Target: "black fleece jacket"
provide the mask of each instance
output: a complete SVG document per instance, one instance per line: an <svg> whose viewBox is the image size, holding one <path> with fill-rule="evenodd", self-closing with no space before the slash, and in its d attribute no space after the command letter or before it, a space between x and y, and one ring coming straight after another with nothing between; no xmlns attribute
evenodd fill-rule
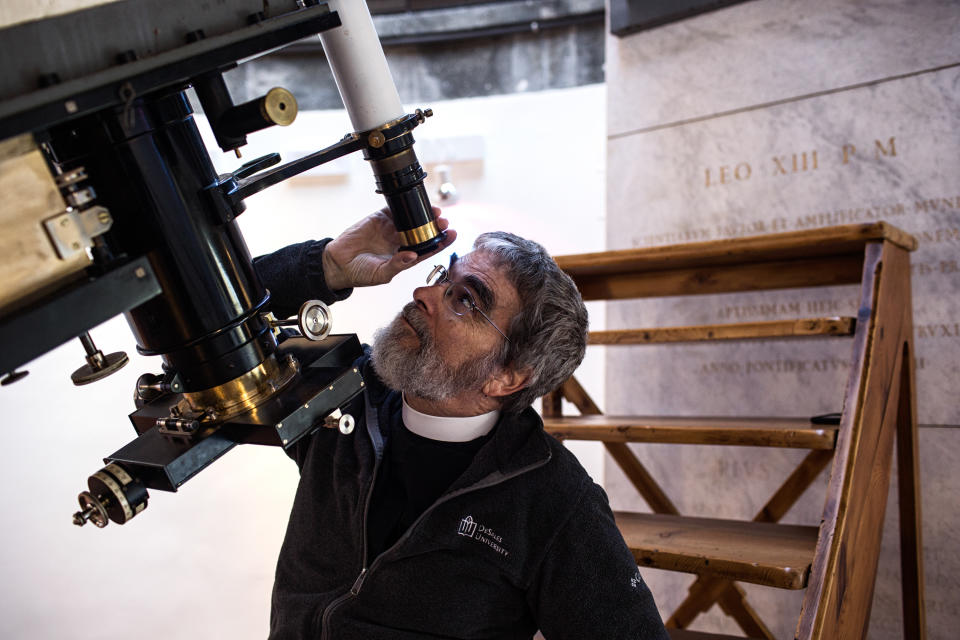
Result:
<svg viewBox="0 0 960 640"><path fill-rule="evenodd" d="M366 538L368 507L380 459L401 419L401 394L383 386L365 355L359 361L367 391L347 408L357 419L357 428L348 436L324 428L303 439L289 452L300 468L301 478L278 562L272 602L270 638L276 640L315 638L346 640L400 640L425 638L529 640L539 628L548 640L585 639L668 640L651 595L617 529L605 493L590 478L572 454L543 431L540 418L531 407L517 415L502 415L492 435L460 478L388 549L375 558L369 556ZM322 243L305 244L299 248L257 259L257 268L269 289L271 273L291 273L290 256L309 256L316 274ZM309 295L333 301L344 295L315 284ZM296 307L295 296L286 305Z"/></svg>

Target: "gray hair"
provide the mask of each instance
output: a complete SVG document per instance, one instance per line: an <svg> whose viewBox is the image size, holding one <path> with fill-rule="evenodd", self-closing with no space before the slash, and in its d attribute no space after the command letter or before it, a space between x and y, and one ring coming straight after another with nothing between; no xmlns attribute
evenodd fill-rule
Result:
<svg viewBox="0 0 960 640"><path fill-rule="evenodd" d="M501 361L530 374L526 387L503 399L502 411L515 414L530 406L538 398L555 389L572 375L584 357L587 340L588 316L580 294L572 279L563 272L540 244L506 232L490 232L479 235L474 244L474 249L493 256L496 264L502 267L519 294L520 311L511 321L507 331L510 342L503 341Z"/></svg>

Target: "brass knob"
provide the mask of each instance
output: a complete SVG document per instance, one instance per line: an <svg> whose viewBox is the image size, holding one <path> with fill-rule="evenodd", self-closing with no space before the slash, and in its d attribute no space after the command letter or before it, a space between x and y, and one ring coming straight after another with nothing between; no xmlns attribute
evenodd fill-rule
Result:
<svg viewBox="0 0 960 640"><path fill-rule="evenodd" d="M262 113L265 119L279 126L287 126L294 122L298 112L298 107L296 99L290 91L281 87L276 87L269 90L263 99L262 106Z"/></svg>

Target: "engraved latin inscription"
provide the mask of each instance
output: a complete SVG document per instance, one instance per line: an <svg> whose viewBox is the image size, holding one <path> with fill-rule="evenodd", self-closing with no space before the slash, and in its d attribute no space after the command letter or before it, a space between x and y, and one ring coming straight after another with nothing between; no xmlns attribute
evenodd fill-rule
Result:
<svg viewBox="0 0 960 640"><path fill-rule="evenodd" d="M716 239L815 228L838 225L885 221L895 224L916 237L922 250L934 245L951 244L960 244L960 227L956 216L960 211L960 195L950 196L925 197L911 202L884 201L839 205L825 208L821 210L797 215L774 215L759 220L742 220L736 215L719 216L726 221L711 225L645 234L634 239L635 246L647 246L705 241ZM921 268L919 272L922 276L931 273L949 273L956 261L947 260L943 267L939 263ZM918 228L918 224L929 225L932 220L942 222L939 226L924 229ZM919 260L918 255L913 255L913 261Z"/></svg>
<svg viewBox="0 0 960 640"><path fill-rule="evenodd" d="M865 145L873 153L859 151L856 144L847 142L841 145L838 151L825 154L822 150L808 149L773 155L766 161L743 159L703 169L703 184L705 188L724 186L748 181L757 176L781 177L792 176L814 172L823 168L834 168L854 164L859 158L871 158L877 161L897 158L896 138L892 136L886 139L875 139L872 145Z"/></svg>

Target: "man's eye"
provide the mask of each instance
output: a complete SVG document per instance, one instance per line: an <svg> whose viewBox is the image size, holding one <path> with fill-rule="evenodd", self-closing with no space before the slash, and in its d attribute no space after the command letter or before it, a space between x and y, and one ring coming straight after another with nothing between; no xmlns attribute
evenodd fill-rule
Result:
<svg viewBox="0 0 960 640"><path fill-rule="evenodd" d="M475 306L472 299L468 294L464 293L459 297L458 302L462 307L469 311L473 310Z"/></svg>

